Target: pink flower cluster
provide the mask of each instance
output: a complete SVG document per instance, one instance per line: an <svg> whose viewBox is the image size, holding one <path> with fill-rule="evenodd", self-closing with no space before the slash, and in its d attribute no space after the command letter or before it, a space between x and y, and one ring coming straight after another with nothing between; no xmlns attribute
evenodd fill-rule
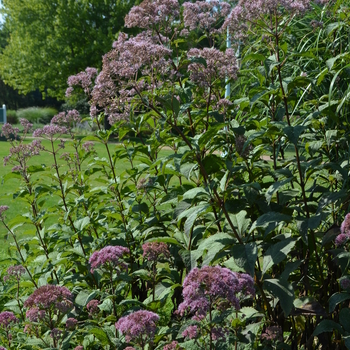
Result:
<svg viewBox="0 0 350 350"><path fill-rule="evenodd" d="M190 58L204 58L206 65L200 62L194 62L188 65L191 80L199 86L205 88L210 87L217 80L228 78L235 79L237 76L238 67L235 55L233 49L228 49L224 52L218 50L213 48L207 48L201 49L193 48L188 51L187 56Z"/></svg>
<svg viewBox="0 0 350 350"><path fill-rule="evenodd" d="M41 319L43 315L39 312L43 311L47 313L53 311L54 315L59 313L64 314L72 307L73 303L72 304L73 295L66 287L54 285L46 285L40 287L33 292L24 303L24 306L33 310L33 314L39 314Z"/></svg>
<svg viewBox="0 0 350 350"><path fill-rule="evenodd" d="M100 313L99 312L100 310L98 306L99 305L99 301L95 299L94 299L87 303L86 307L88 311L90 316L94 314Z"/></svg>
<svg viewBox="0 0 350 350"><path fill-rule="evenodd" d="M177 341L172 341L171 343L164 346L163 349L164 350L173 350L184 349L180 347Z"/></svg>
<svg viewBox="0 0 350 350"><path fill-rule="evenodd" d="M179 15L180 6L177 0L145 0L138 6L133 6L129 13L125 18L125 26L130 28L135 27L143 28L148 29L152 29L161 25L171 24Z"/></svg>
<svg viewBox="0 0 350 350"><path fill-rule="evenodd" d="M229 14L231 10L231 6L227 3L216 0L208 1L198 1L194 3L190 2L185 2L183 5L184 9L183 13L184 19L184 25L191 30L199 29L204 30L210 33L213 32L217 32L216 27L220 19L226 18Z"/></svg>
<svg viewBox="0 0 350 350"><path fill-rule="evenodd" d="M10 154L4 157L4 163L5 167L9 163L16 166L11 171L25 171L27 168L27 161L32 157L40 154L40 152L43 148L40 140L34 140L28 144L20 143L10 148Z"/></svg>
<svg viewBox="0 0 350 350"><path fill-rule="evenodd" d="M258 0L254 1L248 0L239 0L238 4L233 9L225 21L222 28L224 31L228 27L231 33L237 38L244 37L247 33L248 24L252 24L254 25L266 15L279 15L282 8L291 16L296 15L301 15L310 9L312 0ZM321 0L319 3L325 4L330 0Z"/></svg>
<svg viewBox="0 0 350 350"><path fill-rule="evenodd" d="M158 261L162 254L165 258L170 258L170 252L169 252L167 244L166 244L162 242L148 242L142 245L143 253L143 257L149 261L154 262Z"/></svg>
<svg viewBox="0 0 350 350"><path fill-rule="evenodd" d="M67 82L69 87L66 91L66 97L70 97L73 91L73 86L81 86L86 94L89 94L94 81L94 79L97 75L98 72L96 68L87 67L86 70L79 73L75 75L73 75L69 77Z"/></svg>
<svg viewBox="0 0 350 350"><path fill-rule="evenodd" d="M282 329L278 326L269 326L271 327L267 327L263 333L262 332L261 338L268 341L283 341L283 336Z"/></svg>
<svg viewBox="0 0 350 350"><path fill-rule="evenodd" d="M340 246L347 242L350 238L350 213L349 213L345 216L344 220L341 225L340 230L341 233L337 236L335 240L335 244L336 246Z"/></svg>
<svg viewBox="0 0 350 350"><path fill-rule="evenodd" d="M148 90L158 85L159 81L149 81L146 83L142 80L138 80L140 72L143 76L149 75L155 80L158 74L164 74L171 68L171 62L167 57L173 52L159 42L159 37L155 37L151 32L145 31L129 39L126 34L120 33L118 39L113 45L114 49L108 53L103 58L103 67L101 72L98 76L92 92L92 104L91 109L94 116L101 108L110 116L109 120L111 124L118 120L128 119L131 109L131 104L134 98L145 90Z"/></svg>
<svg viewBox="0 0 350 350"><path fill-rule="evenodd" d="M4 311L0 313L0 327L1 327L6 330L14 323L16 323L18 320L12 312L6 311Z"/></svg>
<svg viewBox="0 0 350 350"><path fill-rule="evenodd" d="M145 341L152 342L152 340L156 331L156 324L159 320L159 316L155 313L149 311L143 310L139 310L119 319L115 325L116 329L120 331L125 336L125 340L128 342L132 341L142 343Z"/></svg>
<svg viewBox="0 0 350 350"><path fill-rule="evenodd" d="M106 246L100 250L93 253L88 261L91 265L91 272L93 273L97 268L102 266L107 265L118 268L118 271L123 270L127 270L127 265L122 259L124 254L126 254L130 252L128 248L120 246Z"/></svg>
<svg viewBox="0 0 350 350"><path fill-rule="evenodd" d="M0 208L0 219L4 219L4 217L3 213L9 209L9 207L5 205L1 205Z"/></svg>
<svg viewBox="0 0 350 350"><path fill-rule="evenodd" d="M36 129L33 133L33 137L45 137L51 140L55 139L55 135L61 135L67 133L68 133L68 129L66 127L57 125L55 124L48 124L50 125L46 125L41 129Z"/></svg>
<svg viewBox="0 0 350 350"><path fill-rule="evenodd" d="M235 273L228 269L218 266L206 266L199 269L194 267L186 277L183 284L183 295L184 301L178 306L178 312L182 315L188 312L195 315L196 320L205 317L210 308L216 307L218 308L227 303L232 306L237 310L240 309L238 294L249 295L255 295L254 282L251 276L246 274Z"/></svg>
<svg viewBox="0 0 350 350"><path fill-rule="evenodd" d="M80 114L77 110L73 109L66 112L61 112L56 115L52 118L51 123L54 124L69 127L69 126L73 126L80 122L81 120Z"/></svg>
<svg viewBox="0 0 350 350"><path fill-rule="evenodd" d="M12 277L13 277L17 280L19 280L22 274L23 274L27 271L26 270L22 265L17 265L15 266L10 266L7 270L7 275L3 277L5 283L7 281Z"/></svg>
<svg viewBox="0 0 350 350"><path fill-rule="evenodd" d="M5 137L8 140L12 140L17 138L19 130L17 127L13 127L11 124L7 123L6 123L2 126L2 130L1 135Z"/></svg>

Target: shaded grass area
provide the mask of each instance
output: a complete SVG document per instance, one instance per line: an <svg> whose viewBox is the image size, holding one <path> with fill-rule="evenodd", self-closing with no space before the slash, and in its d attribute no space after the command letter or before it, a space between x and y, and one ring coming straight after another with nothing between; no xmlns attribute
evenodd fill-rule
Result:
<svg viewBox="0 0 350 350"><path fill-rule="evenodd" d="M29 212L29 205L19 197L20 179L9 177L13 165L8 164L7 166L3 166L3 158L8 155L11 146L10 143L4 141L0 143L0 205L6 205L10 207L6 214L6 222L10 221L20 214L24 214ZM7 232L4 226L0 222L0 260L9 257L10 253L9 249L13 239ZM52 155L46 152L42 152L39 156L35 156L30 160L28 165L36 166L41 165L47 167L52 167L53 163ZM24 225L16 231L16 235L18 235L18 239L34 237L35 233L33 225ZM117 176L121 175L126 176L125 171L132 166L127 158L123 158L118 160L115 169ZM43 206L48 209L52 208L57 204L60 199L58 195L46 196L45 202ZM107 158L107 152L104 144L95 143L94 148L96 152L96 157L100 158ZM52 180L41 172L32 175L34 180L38 179L47 185L52 184ZM67 141L64 148L60 153L69 153L74 151L71 141ZM116 143L109 143L110 152L113 153L124 146ZM97 186L101 185L99 181L100 173L92 174L92 184ZM59 159L60 173L67 171L68 167L63 159ZM173 153L171 150L162 150L158 156L164 156ZM55 222L55 217L50 217L45 224L48 227ZM88 170L89 164L87 161L83 163L83 170ZM48 141L42 141L42 143L47 149L50 146ZM134 165L139 164L142 160L135 158ZM53 168L51 173L53 174Z"/></svg>

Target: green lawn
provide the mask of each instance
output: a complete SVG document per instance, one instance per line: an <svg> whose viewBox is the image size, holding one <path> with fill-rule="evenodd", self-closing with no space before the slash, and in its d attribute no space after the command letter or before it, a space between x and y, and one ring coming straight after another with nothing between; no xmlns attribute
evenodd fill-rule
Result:
<svg viewBox="0 0 350 350"><path fill-rule="evenodd" d="M6 166L3 165L3 158L9 154L10 143L4 141L0 141L0 205L5 205L9 206L9 210L6 213L6 221L10 220L20 213L28 212L27 204L18 199L14 200L13 198L19 186L19 179L11 178L4 181L4 176L10 173L13 166L9 164ZM0 222L0 259L8 256L8 250L9 246L13 239L7 235L7 231ZM42 152L39 156L34 156L30 161L29 165L34 165L43 164L50 167L53 163L52 156L46 152ZM130 164L128 160L124 158L119 160L116 169L117 175L122 174L126 169L130 168ZM107 157L107 153L104 145L95 142L94 148L96 151L99 158ZM29 226L23 226L17 233L21 239L24 235L29 235L34 234L33 229ZM49 207L57 203L58 197L51 196L45 203L45 207ZM72 152L73 148L71 142L67 141L65 145L65 149L61 150L61 153L68 152ZM117 148L121 148L122 146L116 143L110 143L109 146L110 152L113 153ZM62 166L61 172L67 170L67 166L61 158L58 163ZM162 150L160 156L171 154L172 150ZM45 147L49 147L49 141L43 141L42 143ZM40 172L33 176L42 176ZM99 175L95 175L97 184ZM82 164L87 168L88 163Z"/></svg>

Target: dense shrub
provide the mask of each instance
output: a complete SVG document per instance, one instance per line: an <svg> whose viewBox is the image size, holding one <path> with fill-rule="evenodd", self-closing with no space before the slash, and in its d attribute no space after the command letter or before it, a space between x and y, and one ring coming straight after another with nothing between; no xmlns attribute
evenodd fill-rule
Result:
<svg viewBox="0 0 350 350"><path fill-rule="evenodd" d="M48 124L51 120L56 113L57 115L57 110L53 108L45 107L46 108L34 107L28 107L30 108L21 109L17 111L17 117L26 119L32 123Z"/></svg>
<svg viewBox="0 0 350 350"><path fill-rule="evenodd" d="M19 120L17 114L18 113L14 110L8 110L6 111L7 121L8 123L13 125L14 124L18 124Z"/></svg>

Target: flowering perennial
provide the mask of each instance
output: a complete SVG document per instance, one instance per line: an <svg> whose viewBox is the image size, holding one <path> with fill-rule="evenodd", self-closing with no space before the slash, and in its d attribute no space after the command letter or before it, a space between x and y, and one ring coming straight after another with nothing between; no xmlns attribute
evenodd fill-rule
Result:
<svg viewBox="0 0 350 350"><path fill-rule="evenodd" d="M179 4L177 0L145 0L138 6L133 6L129 13L125 18L125 26L130 28L135 27L143 28L147 29L151 29L160 25L166 25L166 23L170 23L179 16L180 10Z"/></svg>
<svg viewBox="0 0 350 350"><path fill-rule="evenodd" d="M202 58L206 61L206 66L200 62L191 63L188 67L188 71L190 72L190 77L193 82L204 88L210 87L218 79L230 78L235 79L237 76L238 67L235 55L233 49L227 49L225 53L213 48L208 48L200 49L194 48L189 50L187 56L190 58Z"/></svg>
<svg viewBox="0 0 350 350"><path fill-rule="evenodd" d="M340 234L336 237L335 241L335 245L337 246L341 246L342 245L350 239L350 213L349 213L345 216L344 220L341 225L340 230Z"/></svg>
<svg viewBox="0 0 350 350"><path fill-rule="evenodd" d="M194 314L196 318L201 318L205 317L208 311L215 306L219 308L227 303L232 306L237 310L240 308L238 294L247 295L254 295L254 282L251 276L246 274L235 273L228 269L218 266L213 267L207 266L200 269L194 267L186 277L183 284L183 296L184 300L179 306L178 310L181 315L187 312Z"/></svg>
<svg viewBox="0 0 350 350"><path fill-rule="evenodd" d="M122 259L123 255L130 252L128 248L120 246L106 246L100 250L93 253L88 261L91 265L91 272L95 271L99 267L103 267L101 266L107 265L118 268L118 271L127 269L127 265Z"/></svg>
<svg viewBox="0 0 350 350"><path fill-rule="evenodd" d="M121 333L125 335L125 340L128 342L133 341L143 345L145 341L152 341L156 330L156 324L159 320L159 316L155 313L148 311L144 310L140 310L119 319L115 326Z"/></svg>
<svg viewBox="0 0 350 350"><path fill-rule="evenodd" d="M73 298L72 294L66 287L53 285L47 285L39 288L34 291L32 295L31 294L25 302L24 306L31 309L33 308L37 312L43 311L47 312L47 313L51 311L55 314L61 313L64 314L73 306L72 299Z"/></svg>
<svg viewBox="0 0 350 350"><path fill-rule="evenodd" d="M162 242L149 242L142 245L143 253L143 257L152 262L156 262L162 254L165 258L170 258L170 252L169 252L167 244L166 244Z"/></svg>
<svg viewBox="0 0 350 350"><path fill-rule="evenodd" d="M19 280L21 275L25 273L26 272L25 268L21 265L18 265L14 266L10 266L7 270L7 275L3 278L5 282L11 278L12 277L13 277L17 280Z"/></svg>
<svg viewBox="0 0 350 350"><path fill-rule="evenodd" d="M186 2L183 4L184 10L183 14L184 18L184 25L191 30L197 29L198 28L210 32L216 32L216 26L219 20L227 17L231 11L231 7L228 3L215 0L211 0L213 1L207 2L198 1L194 3Z"/></svg>
<svg viewBox="0 0 350 350"><path fill-rule="evenodd" d="M0 327L6 330L10 327L12 323L16 323L18 320L13 313L8 311L5 311L0 313Z"/></svg>

